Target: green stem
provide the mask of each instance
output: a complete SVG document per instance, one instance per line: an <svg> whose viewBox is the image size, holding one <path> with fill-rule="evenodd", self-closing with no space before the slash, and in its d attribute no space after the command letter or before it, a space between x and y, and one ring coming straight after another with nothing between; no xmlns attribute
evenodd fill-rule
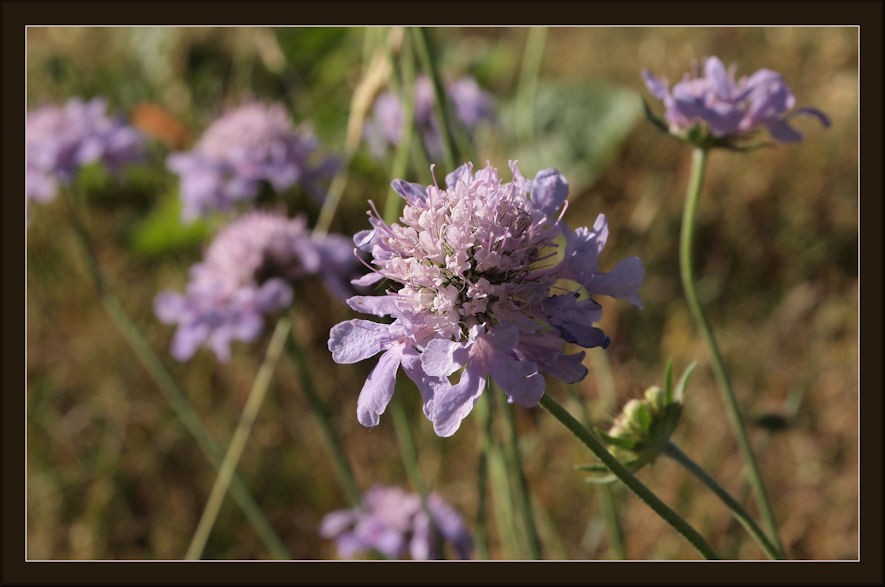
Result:
<svg viewBox="0 0 885 587"><path fill-rule="evenodd" d="M526 540L529 556L535 560L540 560L542 556L528 485L525 477L513 412L513 407L505 402L502 408L506 425L507 435L507 444L512 472L515 481L516 497L525 529ZM499 396L505 397L502 389Z"/></svg>
<svg viewBox="0 0 885 587"><path fill-rule="evenodd" d="M401 80L397 77L393 54L388 54L391 64L391 70L395 73L392 77L402 104L403 114L403 126L400 141L395 151L391 174L391 178L402 178L405 174L408 163L415 126L414 107L414 63L409 36L404 36L401 54L402 76ZM395 223L398 217L403 199L390 188L383 212L383 219L388 224Z"/></svg>
<svg viewBox="0 0 885 587"><path fill-rule="evenodd" d="M749 477L764 523L770 537L782 553L783 548L778 536L776 525L759 469L745 429L734 392L723 362L711 327L702 308L696 291L693 270L692 250L696 213L708 155L708 150L696 146L693 151L691 176L687 192L682 222L680 244L680 268L682 282L690 312L710 351L714 373L720 388L730 422L737 439L739 448L748 469Z"/></svg>
<svg viewBox="0 0 885 587"><path fill-rule="evenodd" d="M534 145L534 105L538 79L543 56L548 27L532 27L528 29L516 99L520 113L517 119L520 125L519 132L521 140L525 143Z"/></svg>
<svg viewBox="0 0 885 587"><path fill-rule="evenodd" d="M612 484L599 484L597 490L600 496L600 503L607 532L609 545L616 559L622 560L626 558L626 553L623 538L623 533L618 516L616 498ZM568 388L574 400L578 405L584 426L590 429L592 425L592 421L586 405L576 387L572 383ZM608 377L602 377L599 370L593 369L600 391L600 395L608 396L614 394L614 388L603 384L603 382L610 382L610 368L607 373ZM607 357L601 352L599 360L608 366ZM597 347L590 350L597 350Z"/></svg>
<svg viewBox="0 0 885 587"><path fill-rule="evenodd" d="M781 560L785 558L778 548L769 541L765 534L753 520L743 507L700 466L677 447L672 441L668 441L663 453L681 465L716 494L726 506L730 508L734 515L760 545L769 557L774 560Z"/></svg>
<svg viewBox="0 0 885 587"><path fill-rule="evenodd" d="M260 407L266 395L268 387L291 327L289 319L284 317L278 321L268 346L264 360L258 371L248 398L211 491L202 515L185 556L189 560L196 560L200 558L230 484L234 472L244 449Z"/></svg>
<svg viewBox="0 0 885 587"><path fill-rule="evenodd" d="M170 374L121 305L100 268L89 238L76 207L73 195L69 194L68 201L74 228L82 259L87 267L102 304L116 329L153 379L180 421L188 431L216 470L220 470L224 455L215 440L210 436L202 422ZM260 538L275 559L289 560L291 556L240 477L235 474L231 482L231 494Z"/></svg>
<svg viewBox="0 0 885 587"><path fill-rule="evenodd" d="M357 507L361 502L361 494L353 472L347 459L329 422L326 406L318 394L305 352L290 331L286 348L299 373L302 388L309 402L325 443L328 452L342 488L352 506Z"/></svg>
<svg viewBox="0 0 885 587"><path fill-rule="evenodd" d="M720 559L717 554L701 535L680 516L665 504L616 459L593 434L583 426L549 394L545 392L540 401L540 405L544 408L589 448L622 482L653 510L684 537L707 559Z"/></svg>
<svg viewBox="0 0 885 587"><path fill-rule="evenodd" d="M428 492L421 474L417 454L406 414L399 395L395 393L390 403L390 408L393 419L401 455L410 483L419 494L424 512L430 524L432 531L436 536L437 542L441 545L440 554L444 556L442 536L427 502Z"/></svg>
<svg viewBox="0 0 885 587"><path fill-rule="evenodd" d="M411 29L417 52L423 68L431 81L434 93L434 110L439 126L439 130L443 145L444 162L447 167L447 171L453 171L461 159L452 132L452 128L449 122L452 118L450 111L449 102L443 86L425 28L421 27L416 27Z"/></svg>
<svg viewBox="0 0 885 587"><path fill-rule="evenodd" d="M485 391L481 396L488 399L488 419L485 423L486 444L491 488L494 493L493 505L499 540L503 543L505 554L511 560L520 558L519 553L518 529L513 514L514 509L512 493L499 440L496 436L494 425L494 414L498 411L491 384L491 378L488 378Z"/></svg>
<svg viewBox="0 0 885 587"><path fill-rule="evenodd" d="M475 416L478 428L478 448L479 456L477 468L477 501L474 533L477 557L480 560L488 560L489 556L488 531L487 527L486 498L489 470L489 450L491 417L487 397L484 393L477 402L474 408Z"/></svg>

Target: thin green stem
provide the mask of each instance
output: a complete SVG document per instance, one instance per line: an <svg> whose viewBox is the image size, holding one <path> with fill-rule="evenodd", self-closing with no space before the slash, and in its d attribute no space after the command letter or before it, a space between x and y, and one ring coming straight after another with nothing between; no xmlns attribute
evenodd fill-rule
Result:
<svg viewBox="0 0 885 587"><path fill-rule="evenodd" d="M439 545L443 544L440 533L428 504L428 492L421 474L417 454L408 421L399 395L395 394L390 403L390 409L393 419L401 455L410 483L419 494L424 512L428 519L432 530L436 535ZM440 553L444 552L441 547Z"/></svg>
<svg viewBox="0 0 885 587"><path fill-rule="evenodd" d="M732 510L733 514L759 544L768 556L774 560L781 560L785 558L778 548L769 541L765 534L753 520L743 507L701 467L676 446L672 441L668 441L663 453L681 465L716 494L728 508Z"/></svg>
<svg viewBox="0 0 885 587"><path fill-rule="evenodd" d="M540 401L540 405L544 408L589 448L612 472L620 480L655 512L675 529L684 537L707 559L720 559L718 555L700 534L680 516L665 504L643 484L612 455L595 435L583 426L549 394L545 392Z"/></svg>
<svg viewBox="0 0 885 587"><path fill-rule="evenodd" d="M708 150L696 146L693 151L691 175L687 193L681 228L680 249L680 270L682 282L690 312L708 347L711 355L713 370L726 405L729 419L748 470L749 477L762 518L770 537L782 553L783 548L778 536L776 525L764 484L751 445L747 436L735 395L718 348L712 329L700 303L695 286L692 253L696 214L708 156Z"/></svg>
<svg viewBox="0 0 885 587"><path fill-rule="evenodd" d="M489 417L485 423L487 439L487 453L491 483L491 488L494 494L493 504L499 540L503 543L505 554L510 559L523 558L517 555L520 551L518 537L519 530L513 515L514 510L512 493L499 439L495 433L494 422L498 407L492 392L491 378L488 378L485 391L481 396L487 398Z"/></svg>
<svg viewBox="0 0 885 587"><path fill-rule="evenodd" d="M179 419L216 470L220 470L224 455L215 440L210 436L201 420L162 362L153 351L139 329L129 317L100 268L88 235L77 210L73 195L68 194L68 201L79 250L99 295L101 303L118 332L153 379ZM235 474L231 481L230 492L252 526L273 557L277 559L288 560L291 556L240 477Z"/></svg>
<svg viewBox="0 0 885 587"><path fill-rule="evenodd" d="M482 560L489 560L489 550L487 520L487 504L486 499L489 471L489 454L491 417L487 397L484 393L476 403L474 409L478 430L478 451L479 455L477 467L477 502L475 518L474 531L477 559Z"/></svg>
<svg viewBox="0 0 885 587"><path fill-rule="evenodd" d="M536 561L542 558L540 541L538 535L528 485L524 473L522 459L518 443L519 439L517 434L512 406L505 402L502 407L506 426L508 455L511 466L511 473L515 481L516 497L525 529L526 543L529 556ZM500 389L500 397L504 397L504 392Z"/></svg>
<svg viewBox="0 0 885 587"><path fill-rule="evenodd" d="M516 99L520 113L518 117L520 138L525 143L534 145L534 105L538 79L543 56L548 27L530 27L527 34Z"/></svg>
<svg viewBox="0 0 885 587"><path fill-rule="evenodd" d="M185 556L189 560L196 560L200 558L230 484L232 477L244 449L260 407L264 399L277 363L281 354L291 327L289 319L284 317L279 319L271 338L263 362L258 371L248 398L211 491L202 515Z"/></svg>
<svg viewBox="0 0 885 587"><path fill-rule="evenodd" d="M403 126L400 141L395 151L391 174L391 178L402 178L405 174L409 159L415 127L414 106L414 60L411 48L410 36L406 35L403 39L403 43L400 61L402 69L401 81L398 77L393 55L389 52L388 57L391 63L392 77L402 104L403 114ZM390 188L383 212L383 218L386 223L391 224L397 220L403 199Z"/></svg>
<svg viewBox="0 0 885 587"><path fill-rule="evenodd" d="M609 544L615 558L623 560L626 556L623 538L623 533L617 511L617 503L614 488L611 484L606 483L598 485L597 491L600 497L600 505L607 532ZM567 387L574 400L578 404L583 425L589 429L593 426L587 406L574 384ZM600 376L600 372L594 369L594 371L601 395L614 394L614 389L607 389L603 382L610 380L611 372L607 371L608 378ZM599 360L604 362L608 367L607 357L602 356Z"/></svg>
<svg viewBox="0 0 885 587"><path fill-rule="evenodd" d="M290 331L286 347L290 357L298 371L301 382L301 386L309 402L329 454L340 484L352 506L359 506L361 502L361 494L353 472L348 460L329 421L327 408L318 394L305 352Z"/></svg>
<svg viewBox="0 0 885 587"><path fill-rule="evenodd" d="M432 84L434 95L434 110L439 126L440 135L442 140L444 159L448 171L453 171L461 158L456 143L452 134L452 128L449 122L453 118L450 114L449 102L442 83L436 64L435 56L426 31L424 27L416 27L411 30L418 56L424 70Z"/></svg>

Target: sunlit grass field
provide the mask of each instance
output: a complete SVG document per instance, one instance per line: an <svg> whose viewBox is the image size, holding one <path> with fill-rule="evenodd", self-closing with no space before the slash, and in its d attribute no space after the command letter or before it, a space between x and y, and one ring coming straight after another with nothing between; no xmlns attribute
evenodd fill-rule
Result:
<svg viewBox="0 0 885 587"><path fill-rule="evenodd" d="M757 516L705 346L688 313L679 279L679 230L692 150L643 120L641 96L661 111L642 83L640 69L677 81L693 60L716 54L743 75L767 67L783 74L801 106L813 106L829 114L831 129L797 117L805 141L742 153L713 151L701 200L695 246L699 294L714 327L748 427L787 554L796 559L855 559L858 555L858 56L855 28L552 28L541 38L542 53L526 54L529 28L430 28L444 78L472 75L496 99L497 121L474 136L475 163L504 169L515 158L526 176L556 166L570 182L568 225L589 226L600 212L608 216L611 235L600 260L604 271L624 256L640 256L646 269L641 308L608 299L600 326L613 340L607 351L592 349L585 362L591 373L576 386L595 424L606 429L623 404L662 380L668 358L677 373L698 360L675 441ZM273 326L254 344L235 343L228 364L205 349L182 364L168 354L173 328L155 318L152 301L160 290L181 288L222 218L184 228L177 218L177 179L162 163L168 153L188 148L225 108L254 98L284 103L296 123L313 130L326 156L343 151L352 96L369 64L372 42L386 42L387 29L253 28L29 28L27 36L28 106L100 95L150 137L151 159L115 182L88 168L75 183L88 202L88 230L114 290L218 443L227 446L258 369ZM108 318L79 257L65 199L29 204L27 237L27 556L31 559L178 559L185 554L216 473ZM347 506L294 366L284 359L279 365L237 470L295 559L334 559L335 545L317 534L324 514ZM574 466L596 462L581 444L540 408L516 408L519 441L545 559L613 559L597 491ZM306 278L295 285L294 333L308 354L318 387L362 489L375 484L409 486L389 413L376 428L364 428L356 420L357 395L375 361L337 366L326 347L330 327L357 315L330 297L318 279ZM397 394L405 402L425 484L457 508L471 525L477 506L478 425L473 413L450 439L435 436L412 383L402 377ZM720 501L674 462L662 458L636 475L728 558L759 559L765 556ZM615 485L627 559L696 559L695 549L632 494ZM382 205L391 195L391 158L379 161L363 146L357 151L331 231L349 236L367 227L368 199ZM223 504L203 557L216 559L265 559L271 555L230 497ZM266 194L266 202L316 219L321 205L297 187L283 194ZM491 515L491 559L525 558L524 551L512 551ZM523 65L533 56L541 58L533 102L522 102ZM568 387L549 378L547 392L578 414ZM406 180L430 184L430 170L410 168ZM605 392L609 368L616 393Z"/></svg>

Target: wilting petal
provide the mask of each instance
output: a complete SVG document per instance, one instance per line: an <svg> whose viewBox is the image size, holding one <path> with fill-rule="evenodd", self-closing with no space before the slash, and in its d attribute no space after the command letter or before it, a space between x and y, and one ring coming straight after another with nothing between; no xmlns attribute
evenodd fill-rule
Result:
<svg viewBox="0 0 885 587"><path fill-rule="evenodd" d="M402 344L397 344L381 356L376 366L368 377L359 395L357 406L357 419L363 425L369 427L377 425L383 412L393 395L394 391L396 373L400 364L402 349Z"/></svg>

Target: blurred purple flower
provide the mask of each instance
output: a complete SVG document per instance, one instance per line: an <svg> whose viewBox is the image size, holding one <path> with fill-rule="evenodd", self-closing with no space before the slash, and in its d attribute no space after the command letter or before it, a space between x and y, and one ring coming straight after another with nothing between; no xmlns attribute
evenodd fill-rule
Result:
<svg viewBox="0 0 885 587"><path fill-rule="evenodd" d="M180 176L180 192L183 203L182 220L189 221L213 211L229 209L239 202L251 200L258 195L262 182L266 181L277 191L286 190L296 183L300 183L319 199L323 195L314 182L319 176L332 174L338 162L329 158L312 168L307 161L315 151L317 143L314 137L302 132L297 132L283 106L279 104L266 105L253 102L228 111L209 126L193 149L188 152L173 153L167 160L167 167Z"/></svg>
<svg viewBox="0 0 885 587"><path fill-rule="evenodd" d="M582 362L584 352L564 354L565 342L585 347L608 346L609 338L593 324L600 321L603 308L586 294L602 294L624 299L640 307L639 289L645 274L639 258L622 259L608 274L600 271L598 260L608 234L606 217L599 215L592 229L583 227L573 231L560 220L567 206L568 182L555 168L541 171L531 181L524 178L512 161L513 182L502 182L492 165L474 174L472 164L464 164L446 177L447 189L394 180L391 187L407 201L399 224L386 225L374 209L369 219L374 229L360 232L353 239L359 248L372 254L376 270L355 282L365 286L386 278L391 286L383 296L353 296L347 303L357 311L395 319L391 324L355 319L332 327L328 346L336 363L349 364L383 353L361 391L357 406L357 418L364 426L375 426L392 396L399 365L417 385L424 401L424 411L439 436L452 436L480 396L490 375L507 394L509 401L528 407L536 405L545 391L545 374L573 384L588 373ZM458 383L451 385L448 377L463 368Z"/></svg>
<svg viewBox="0 0 885 587"><path fill-rule="evenodd" d="M649 92L664 102L666 119L673 134L682 135L698 123L706 123L714 137L735 137L765 125L774 140L782 142L796 142L802 139L801 133L789 125L789 120L795 116L805 114L814 116L826 127L831 126L828 117L816 108L802 108L789 112L795 105L795 98L782 76L774 71L762 69L735 82L736 66L732 66L727 70L719 59L714 56L706 59L702 76L695 71L692 75L687 74L670 90L666 79L659 79L645 69L641 72Z"/></svg>
<svg viewBox="0 0 885 587"><path fill-rule="evenodd" d="M328 235L318 240L312 239L304 218L289 219L279 214L253 211L235 220L220 230L209 246L202 262L190 267L190 281L184 294L165 290L156 297L154 307L156 315L163 323L179 325L172 342L172 354L179 361L189 360L200 346L207 344L223 362L230 358L229 344L232 340L253 341L263 331L263 316L291 305L293 295L291 282L308 274L320 274L331 292L342 299L354 291L347 283L358 271L360 264L354 256L352 242L338 235Z"/></svg>
<svg viewBox="0 0 885 587"><path fill-rule="evenodd" d="M61 106L47 105L28 112L26 120L26 198L42 202L51 201L55 196L59 186L71 183L80 167L99 161L103 163L111 173L118 174L125 165L139 161L144 156L142 135L122 120L108 115L106 101L100 97L85 101L75 98Z"/></svg>
<svg viewBox="0 0 885 587"><path fill-rule="evenodd" d="M371 151L378 157L383 157L390 145L397 145L402 135L403 123L402 105L398 97L392 92L384 92L376 99L373 109L373 118L365 124L365 136ZM458 119L468 131L472 131L483 121L491 121L495 118L493 97L481 89L475 80L469 77L463 77L447 85L447 91ZM431 157L438 158L442 153L442 139L437 121L433 112L434 96L431 80L425 76L420 76L415 83L414 105L415 125Z"/></svg>
<svg viewBox="0 0 885 587"><path fill-rule="evenodd" d="M459 559L470 559L473 548L473 540L463 520L457 511L435 494L428 495L427 502L435 530L422 506L420 497L397 488L375 486L365 493L360 507L332 512L326 515L321 523L320 532L321 537L336 540L340 557L351 558L360 553L375 551L389 559L435 560L443 558L445 544L450 543Z"/></svg>

